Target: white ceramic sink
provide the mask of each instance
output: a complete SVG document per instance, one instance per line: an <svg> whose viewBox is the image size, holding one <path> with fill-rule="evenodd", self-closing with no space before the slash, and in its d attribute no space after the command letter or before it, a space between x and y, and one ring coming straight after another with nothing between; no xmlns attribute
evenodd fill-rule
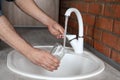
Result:
<svg viewBox="0 0 120 80"><path fill-rule="evenodd" d="M84 50L84 53L80 55L74 53L72 49L67 47L66 49L66 51L67 49L66 54L61 61L60 67L56 71L52 72L46 70L39 66L35 65L32 63L22 55L16 51L14 50L9 53L7 59L7 65L10 70L14 72L23 76L24 76L37 79L44 80L75 80L82 79L94 76L100 73L104 70L105 67L103 62L98 58L95 56L90 52L86 50ZM36 48L41 48L47 50L51 50L52 46L36 46Z"/></svg>

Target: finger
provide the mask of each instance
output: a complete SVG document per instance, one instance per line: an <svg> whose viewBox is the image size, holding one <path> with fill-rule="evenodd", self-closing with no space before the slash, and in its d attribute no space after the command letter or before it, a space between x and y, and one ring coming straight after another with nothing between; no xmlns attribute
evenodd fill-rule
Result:
<svg viewBox="0 0 120 80"><path fill-rule="evenodd" d="M51 64L51 61L48 59L47 61L47 59L41 63L37 64L48 70L52 71L57 69L57 66L53 66L55 65Z"/></svg>
<svg viewBox="0 0 120 80"><path fill-rule="evenodd" d="M53 58L48 58L48 63L52 66L58 67L60 63L58 59L55 57ZM47 61L47 60L46 59L46 61Z"/></svg>
<svg viewBox="0 0 120 80"><path fill-rule="evenodd" d="M43 65L39 65L45 69L50 70L48 71L52 71L54 70L50 68L45 65L41 64Z"/></svg>
<svg viewBox="0 0 120 80"><path fill-rule="evenodd" d="M62 35L64 34L64 30L65 29L61 28L59 30Z"/></svg>
<svg viewBox="0 0 120 80"><path fill-rule="evenodd" d="M54 67L55 68L59 67L59 63L56 63L50 59L49 59L48 63L49 65Z"/></svg>
<svg viewBox="0 0 120 80"><path fill-rule="evenodd" d="M57 66L54 64L55 63L49 60L46 60L46 61L42 63L48 68L52 70L56 70L58 68L58 64Z"/></svg>
<svg viewBox="0 0 120 80"><path fill-rule="evenodd" d="M49 54L49 56L48 57L53 61L58 64L61 62L54 56Z"/></svg>
<svg viewBox="0 0 120 80"><path fill-rule="evenodd" d="M63 35L59 35L58 34L57 39L61 38L65 38L64 37Z"/></svg>
<svg viewBox="0 0 120 80"><path fill-rule="evenodd" d="M61 34L61 38L64 38L66 36L62 35Z"/></svg>
<svg viewBox="0 0 120 80"><path fill-rule="evenodd" d="M59 65L55 63L48 57L46 58L43 59L45 60L41 60L41 58L38 60L36 60L35 64L41 66L46 69L51 71L52 70L56 70L58 66Z"/></svg>
<svg viewBox="0 0 120 80"><path fill-rule="evenodd" d="M60 34L58 31L57 31L56 30L53 34L57 39Z"/></svg>
<svg viewBox="0 0 120 80"><path fill-rule="evenodd" d="M64 33L64 29L60 24L58 27L58 31L63 35Z"/></svg>
<svg viewBox="0 0 120 80"><path fill-rule="evenodd" d="M63 35L64 33L64 29L62 27L59 27L55 28L55 30L59 35Z"/></svg>
<svg viewBox="0 0 120 80"><path fill-rule="evenodd" d="M53 63L59 64L60 62L55 56L51 55L52 54L48 51L44 52L47 53L45 59L46 57L45 61L49 60L55 62Z"/></svg>

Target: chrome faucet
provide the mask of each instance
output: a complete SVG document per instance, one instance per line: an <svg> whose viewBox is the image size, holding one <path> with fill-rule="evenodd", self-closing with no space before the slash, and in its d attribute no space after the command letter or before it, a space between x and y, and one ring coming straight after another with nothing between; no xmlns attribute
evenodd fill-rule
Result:
<svg viewBox="0 0 120 80"><path fill-rule="evenodd" d="M83 22L82 17L79 11L80 10L78 10L75 8L69 8L66 12L65 14L66 18L70 17L71 13L74 12L77 16L79 28L78 32L79 30L78 35L78 40L76 35L66 34L66 36L68 39L69 41L70 39L70 43L73 48L75 52L75 53L79 54L83 53L83 41L84 43L83 36ZM66 25L66 27L67 27L67 26ZM67 28L66 29L67 31ZM65 32L66 32L66 31L65 30Z"/></svg>

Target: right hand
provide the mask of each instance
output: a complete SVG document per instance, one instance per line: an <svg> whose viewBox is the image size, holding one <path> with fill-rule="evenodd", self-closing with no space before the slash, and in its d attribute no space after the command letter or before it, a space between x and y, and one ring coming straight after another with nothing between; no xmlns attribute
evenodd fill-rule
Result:
<svg viewBox="0 0 120 80"><path fill-rule="evenodd" d="M55 22L55 23L49 26L48 25L48 29L52 35L54 35L57 39L65 37L64 36L64 28L62 26Z"/></svg>
<svg viewBox="0 0 120 80"><path fill-rule="evenodd" d="M33 52L32 50L28 56L27 54L27 58L33 62L33 63L38 65L50 71L56 70L59 66L59 62L60 63L58 59L50 54L49 52L39 49L35 48L34 47Z"/></svg>

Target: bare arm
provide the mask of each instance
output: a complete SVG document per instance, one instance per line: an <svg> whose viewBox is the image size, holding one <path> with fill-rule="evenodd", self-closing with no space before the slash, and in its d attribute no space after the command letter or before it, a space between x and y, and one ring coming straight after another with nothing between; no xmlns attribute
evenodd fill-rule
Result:
<svg viewBox="0 0 120 80"><path fill-rule="evenodd" d="M55 57L51 55L47 52L43 50L39 50L34 48L23 39L17 34L13 27L6 18L5 16L0 16L0 39L1 39L11 46L12 47L20 52L24 55L34 63L41 66L46 69L51 71L57 69L58 65L59 67L59 62ZM63 35L64 29L56 22L45 14L44 13L41 9L37 7L34 1L35 0L15 0L15 3L25 12L39 21L46 25L51 33L58 38L61 38L60 34L61 35Z"/></svg>
<svg viewBox="0 0 120 80"><path fill-rule="evenodd" d="M63 35L64 31L65 30L61 27L63 26L61 26L55 21L48 16L35 4L34 0L15 0L15 2L17 5L19 7L26 13L28 14L37 20L41 22L47 26L48 26L48 28L51 33L52 34L58 38L61 38L60 35Z"/></svg>
<svg viewBox="0 0 120 80"><path fill-rule="evenodd" d="M57 69L58 65L59 67L59 62L55 57L50 55L48 52L41 50L36 49L34 48L23 39L17 34L13 27L9 22L5 16L0 16L0 39L1 39L7 43L9 45L20 52L24 55L34 63L43 67L46 69L51 71Z"/></svg>
<svg viewBox="0 0 120 80"><path fill-rule="evenodd" d="M28 53L26 49L25 51L25 48L33 49L32 48L29 44L26 43L28 42L26 42L22 39L21 38L16 32L12 26L6 18L5 16L0 16L0 36L2 40L7 41L5 42L9 44L9 45L23 53Z"/></svg>

